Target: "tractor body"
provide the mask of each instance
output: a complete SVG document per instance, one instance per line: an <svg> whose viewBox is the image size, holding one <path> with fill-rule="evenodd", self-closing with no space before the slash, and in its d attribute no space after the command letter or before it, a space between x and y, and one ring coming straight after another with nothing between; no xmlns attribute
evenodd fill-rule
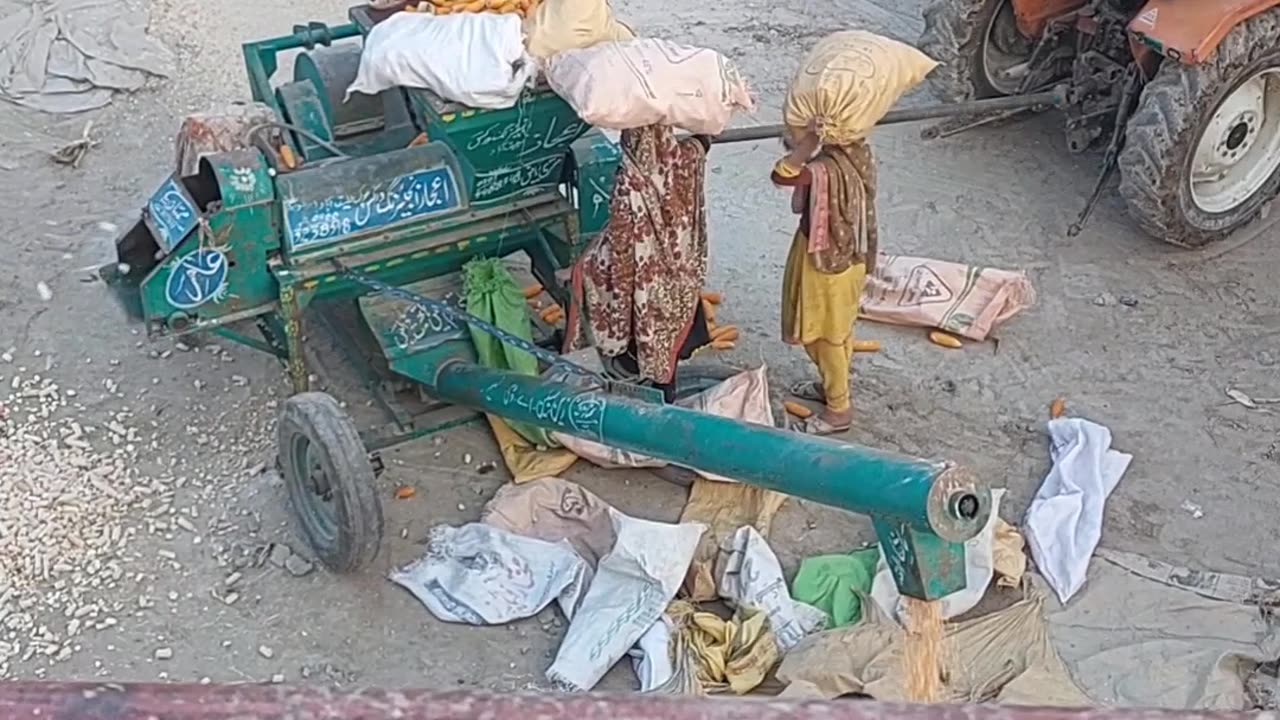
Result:
<svg viewBox="0 0 1280 720"><path fill-rule="evenodd" d="M1196 247L1222 238L1252 220L1280 190L1280 0L934 0L925 11L926 28L919 45L943 64L930 78L935 95L949 102L1034 93L1049 87L1065 87L1064 112L1067 148L1078 153L1105 143L1104 167L1082 221L1115 171L1120 175L1120 192L1132 217L1151 235L1177 245Z"/></svg>

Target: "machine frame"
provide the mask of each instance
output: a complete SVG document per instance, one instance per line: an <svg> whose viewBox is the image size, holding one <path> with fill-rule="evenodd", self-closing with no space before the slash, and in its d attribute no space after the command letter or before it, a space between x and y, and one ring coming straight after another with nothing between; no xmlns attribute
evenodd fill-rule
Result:
<svg viewBox="0 0 1280 720"><path fill-rule="evenodd" d="M251 95L277 118L247 130L243 148L204 156L195 176L167 178L117 243L118 262L101 269L104 277L152 337L212 333L276 355L286 365L294 395L285 402L277 429L279 464L300 530L321 562L335 572L355 571L370 564L382 544L383 518L376 487L377 449L466 423L484 413L569 434L870 516L902 593L933 600L965 587L964 542L980 532L991 512L991 493L978 478L951 463L912 458L693 411L664 401L660 391L615 381L578 359L557 354L559 331L541 324L530 343L469 315L444 283L472 259L527 254L533 275L559 303L569 307L568 269L605 226L620 150L545 87L528 89L512 109L476 110L456 106L422 90L397 89L343 103L340 96L355 75L360 51L336 43L362 36L385 15L363 6L351 10L352 23L334 28L311 22L288 35L244 45ZM303 321L314 316L338 343L392 422L363 434L334 396L312 391L306 347L315 342ZM534 377L478 364L469 332L486 332L538 358L548 372ZM389 380L422 398L423 412L409 412L388 389ZM278 82L279 55L300 49L291 81ZM1052 101L1046 96L992 101L999 105ZM899 120L936 116L947 108L904 113ZM261 340L240 329L254 322Z"/></svg>

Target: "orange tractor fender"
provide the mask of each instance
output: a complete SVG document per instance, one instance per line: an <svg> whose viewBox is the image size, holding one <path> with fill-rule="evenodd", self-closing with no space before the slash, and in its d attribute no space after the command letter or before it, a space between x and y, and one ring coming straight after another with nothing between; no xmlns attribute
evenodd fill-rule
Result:
<svg viewBox="0 0 1280 720"><path fill-rule="evenodd" d="M1258 14L1280 5L1280 0L1149 0L1128 25L1135 56L1145 62L1153 50L1172 59L1189 64L1202 62L1211 55L1225 36L1239 24ZM1087 0L1011 0L1019 31L1027 37L1039 37L1049 21L1087 5Z"/></svg>
<svg viewBox="0 0 1280 720"><path fill-rule="evenodd" d="M1280 5L1280 0L1149 0L1129 24L1128 28L1135 43L1151 48L1171 59L1188 64L1201 63L1211 56L1223 38L1237 26L1252 17ZM1141 55L1135 45L1135 55ZM1280 47L1280 37L1276 41Z"/></svg>
<svg viewBox="0 0 1280 720"><path fill-rule="evenodd" d="M1086 5L1088 0L1011 0L1019 32L1029 38L1039 38L1048 22L1053 19L1074 11Z"/></svg>

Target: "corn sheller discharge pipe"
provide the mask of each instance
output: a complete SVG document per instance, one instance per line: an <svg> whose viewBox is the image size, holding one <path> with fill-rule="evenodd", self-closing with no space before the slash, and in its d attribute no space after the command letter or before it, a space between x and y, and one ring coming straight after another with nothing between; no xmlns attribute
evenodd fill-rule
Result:
<svg viewBox="0 0 1280 720"><path fill-rule="evenodd" d="M985 524L991 508L990 492L969 471L946 462L916 459L832 440L689 410L675 405L653 403L565 383L492 369L456 359L439 366L432 391L438 398L518 421L539 425L572 435L827 505L874 517L883 544L886 529L898 528L904 536L918 532L949 544L961 543L976 535ZM918 560L928 561L924 553L915 552Z"/></svg>

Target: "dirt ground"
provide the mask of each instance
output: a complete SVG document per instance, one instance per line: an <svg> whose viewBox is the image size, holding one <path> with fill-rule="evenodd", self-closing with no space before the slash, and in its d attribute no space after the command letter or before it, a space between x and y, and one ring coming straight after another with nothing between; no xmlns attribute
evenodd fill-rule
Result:
<svg viewBox="0 0 1280 720"><path fill-rule="evenodd" d="M1 107L0 173L0 346L16 348L17 365L39 352L62 387L79 389L85 424L129 406L155 439L140 456L138 471L205 478L179 491L177 505L196 510L198 535L174 529L142 534L125 559L129 578L114 591L118 623L80 637L64 662L41 656L11 665L10 677L268 681L506 689L539 687L562 628L551 612L511 627L473 628L438 624L412 596L384 579L386 569L415 557L429 525L471 521L505 475L479 475L462 464L462 454L498 459L487 430L455 430L440 447L424 442L388 453L383 497L399 482L420 488L415 499L388 504L388 543L374 570L356 577L294 576L271 564L243 569L234 605L220 601L237 560L274 541L302 547L290 534L280 484L250 468L271 459L270 423L285 389L281 368L268 358L237 346L165 353L172 344L146 345L84 268L113 260L111 227L131 223L144 199L173 165L172 136L184 114L246 96L238 44L309 20L342 21L349 0L191 3L155 0L152 21L157 33L181 53L181 75L111 106L94 117L98 144L78 170L51 165L43 153L79 134L85 118L51 120ZM1068 240L1064 231L1090 190L1099 157L1067 155L1053 115L928 145L918 140L918 127L886 128L873 138L881 172L881 243L890 251L1030 271L1040 302L1001 331L999 341L947 351L929 344L921 331L863 325L861 334L883 341L884 351L856 361L857 442L907 453L950 458L975 468L991 485L1010 488L1004 516L1016 522L1049 466L1043 423L1050 399L1065 395L1071 411L1107 425L1134 461L1108 507L1103 545L1201 569L1280 576L1276 483L1280 473L1280 415L1235 405L1224 393L1230 387L1258 397L1280 397L1280 228L1265 223L1206 251L1191 253L1162 246L1136 232L1111 193L1081 237ZM768 362L774 383L791 383L809 371L803 356L778 342L778 294L783 261L794 222L785 197L766 181L776 143L715 148L709 163L713 286L728 297L722 315L744 328L733 362ZM642 32L722 49L739 62L763 106L742 124L775 121L786 82L806 44L834 29L858 25L913 41L920 29L919 0L748 0L716 6L626 0L617 12ZM873 538L865 518L791 500L776 523L772 542L789 571L805 555L848 548ZM579 463L570 476L632 515L673 521L684 503L684 490L645 474L601 471ZM633 688L631 669L621 666L605 681L609 689ZM44 302L35 288L47 282L54 296Z"/></svg>

